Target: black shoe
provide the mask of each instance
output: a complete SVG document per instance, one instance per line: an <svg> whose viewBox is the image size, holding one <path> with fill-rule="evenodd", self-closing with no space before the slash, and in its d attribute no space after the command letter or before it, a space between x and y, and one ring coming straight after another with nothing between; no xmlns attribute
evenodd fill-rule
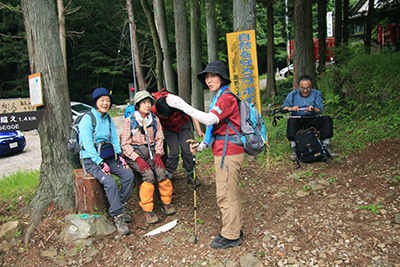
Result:
<svg viewBox="0 0 400 267"><path fill-rule="evenodd" d="M123 209L124 207L123 214L124 218L126 223L128 223L132 222L132 219L129 213L129 210L128 203L123 203Z"/></svg>
<svg viewBox="0 0 400 267"><path fill-rule="evenodd" d="M193 185L193 174L191 174L187 176L187 184L192 185ZM199 181L200 180L196 178L196 186L200 186L201 184L201 182Z"/></svg>
<svg viewBox="0 0 400 267"><path fill-rule="evenodd" d="M292 152L289 157L289 158L291 161L295 161L297 160L297 156L296 147L294 147L292 148Z"/></svg>
<svg viewBox="0 0 400 267"><path fill-rule="evenodd" d="M325 144L327 145L323 145L324 148L328 154L330 158L336 158L336 155L332 150L329 144Z"/></svg>
<svg viewBox="0 0 400 267"><path fill-rule="evenodd" d="M211 247L212 247L215 249L225 249L231 247L239 246L241 243L241 241L244 237L243 233L241 231L241 237L235 240L230 240L225 238L220 235L222 234L218 234L215 238L211 243Z"/></svg>
<svg viewBox="0 0 400 267"><path fill-rule="evenodd" d="M242 240L244 239L244 235L242 230L240 231L240 235L239 239Z"/></svg>

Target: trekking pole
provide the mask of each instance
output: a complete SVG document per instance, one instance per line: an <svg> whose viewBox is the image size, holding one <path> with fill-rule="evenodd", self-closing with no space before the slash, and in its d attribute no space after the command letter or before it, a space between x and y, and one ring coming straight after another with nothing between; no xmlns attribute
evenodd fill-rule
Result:
<svg viewBox="0 0 400 267"><path fill-rule="evenodd" d="M150 158L152 162L151 167L152 170L155 178L155 186L159 192L160 198L161 200L161 192L159 188L158 182L158 178L155 167L154 162L153 156L152 153L149 139L147 129L145 122L143 117L143 123L142 121L143 126L143 130L144 130L148 145L149 152ZM162 211L164 219L166 218L165 210L163 206L163 204L161 204Z"/></svg>
<svg viewBox="0 0 400 267"><path fill-rule="evenodd" d="M197 244L197 212L196 193L196 156L195 158L196 151L193 155L193 179L194 197L194 220L195 234L195 238L194 243ZM186 142L191 144L196 143L198 143L198 141L196 140L188 139Z"/></svg>

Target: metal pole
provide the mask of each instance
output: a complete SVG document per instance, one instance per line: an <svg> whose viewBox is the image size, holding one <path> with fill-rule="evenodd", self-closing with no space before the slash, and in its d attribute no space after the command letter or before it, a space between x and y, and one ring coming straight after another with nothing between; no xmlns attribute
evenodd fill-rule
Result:
<svg viewBox="0 0 400 267"><path fill-rule="evenodd" d="M138 90L136 82L135 66L134 55L133 48L132 31L132 26L131 24L133 23L129 23L130 33L131 50L132 61L133 75L134 83L135 93L137 89Z"/></svg>

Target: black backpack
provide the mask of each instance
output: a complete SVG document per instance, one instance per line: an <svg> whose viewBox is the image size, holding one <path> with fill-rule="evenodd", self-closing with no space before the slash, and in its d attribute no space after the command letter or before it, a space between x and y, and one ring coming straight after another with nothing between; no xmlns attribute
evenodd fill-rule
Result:
<svg viewBox="0 0 400 267"><path fill-rule="evenodd" d="M321 142L319 139L319 135L315 127L311 127L304 130L300 130L296 133L295 137L297 157L297 161L300 168L299 160L305 163L315 162L325 158L329 165L328 155Z"/></svg>

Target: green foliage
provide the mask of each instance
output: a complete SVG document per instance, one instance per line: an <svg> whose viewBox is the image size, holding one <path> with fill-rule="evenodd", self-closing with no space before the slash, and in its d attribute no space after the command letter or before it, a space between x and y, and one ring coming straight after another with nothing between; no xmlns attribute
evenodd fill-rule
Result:
<svg viewBox="0 0 400 267"><path fill-rule="evenodd" d="M331 177L330 176L330 181L333 182L337 181L338 179L339 178Z"/></svg>
<svg viewBox="0 0 400 267"><path fill-rule="evenodd" d="M21 1L15 0L11 0L5 2L0 10L0 33L1 31L0 40L0 98L6 98L25 97L29 96L28 83L27 77L30 73L29 68L28 54L27 50L22 13L20 12L21 6Z"/></svg>
<svg viewBox="0 0 400 267"><path fill-rule="evenodd" d="M204 222L205 221L198 218L196 218L196 220L198 223L203 224Z"/></svg>
<svg viewBox="0 0 400 267"><path fill-rule="evenodd" d="M310 190L311 186L310 188L310 185L306 186L303 186L302 191L306 192L306 191Z"/></svg>
<svg viewBox="0 0 400 267"><path fill-rule="evenodd" d="M36 190L39 183L39 171L17 171L17 172L7 176L3 176L0 180L0 202L7 201L19 198L19 199L27 201L29 204Z"/></svg>
<svg viewBox="0 0 400 267"><path fill-rule="evenodd" d="M372 204L370 205L362 205L361 204L360 209L367 210L368 210L376 214L380 214L379 208L380 210L382 207L380 205L376 206Z"/></svg>

